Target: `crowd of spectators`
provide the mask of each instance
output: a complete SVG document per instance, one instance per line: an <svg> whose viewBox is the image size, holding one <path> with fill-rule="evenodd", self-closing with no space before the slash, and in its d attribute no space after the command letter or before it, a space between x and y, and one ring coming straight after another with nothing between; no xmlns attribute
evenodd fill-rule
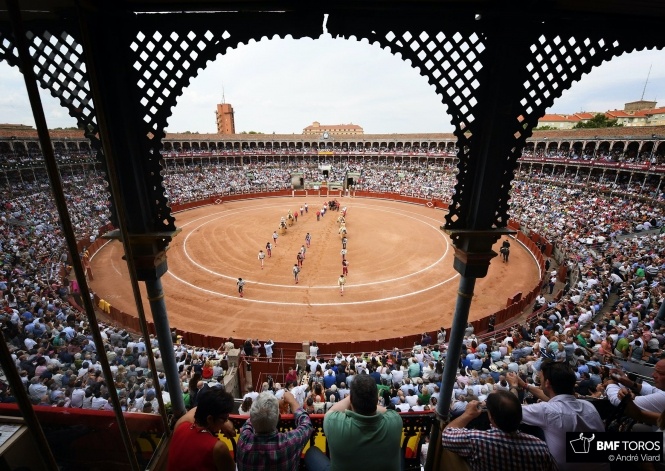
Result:
<svg viewBox="0 0 665 471"><path fill-rule="evenodd" d="M292 178L295 174L302 177L306 183L319 184L324 181L343 185L349 174L360 174L355 189L374 192L394 192L428 199L435 198L449 203L455 182L452 164L417 162L390 162L385 160L362 162L353 160L341 163L335 163L324 160L315 162L303 159L282 165L271 162L252 163L243 165L207 164L192 164L181 167L172 167L164 174L164 184L167 189L169 200L174 203L181 203L227 193L228 194L283 190L292 189Z"/></svg>
<svg viewBox="0 0 665 471"><path fill-rule="evenodd" d="M426 148L418 146L409 147L381 146L371 146L359 147L352 145L347 146L328 146L319 148L306 146L296 147L277 147L273 149L266 147L253 147L245 146L233 149L229 148L220 149L210 148L212 149L194 148L187 149L177 148L167 151L162 151L162 156L167 157L204 156L216 156L235 155L239 153L246 155L293 155L300 156L305 154L316 155L320 152L340 152L356 154L412 154L456 156L456 149L451 146L443 147L432 147Z"/></svg>
<svg viewBox="0 0 665 471"><path fill-rule="evenodd" d="M224 157L240 155L250 159L260 156L262 160L268 156L292 156L299 159L309 159L318 161L327 152L343 155L347 154L369 156L379 156L383 155L400 156L456 157L459 149L449 144L427 147L415 145L411 146L378 146L372 145L358 146L352 145L319 147L301 146L272 147L246 146L231 148L174 148L162 151L161 155L167 159L194 157ZM601 147L597 149L592 146L571 148L563 146L559 148L527 145L522 152L522 157L534 157L554 160L559 159L578 161L597 161L627 163L647 163L653 165L662 165L665 161L665 157L659 149L639 152L632 149ZM19 150L11 153L0 153L0 168L24 167L34 164L43 164L43 157L37 148L27 152ZM58 148L55 154L56 160L61 164L79 163L94 160L94 155L90 151Z"/></svg>
<svg viewBox="0 0 665 471"><path fill-rule="evenodd" d="M239 168L227 168L223 165L216 165L197 172L193 171L169 172L164 175L164 185L167 189L169 201L175 204L198 199L204 199L209 197L226 193L241 193L283 190L291 188L291 173L290 169L274 168L265 165L258 171L250 166L246 166Z"/></svg>
<svg viewBox="0 0 665 471"><path fill-rule="evenodd" d="M622 384L630 382L614 370L619 360L650 364L660 360L665 343L665 328L658 321L659 308L665 298L665 234L660 234L663 218L660 198L647 198L656 191L618 181L621 194L609 195L600 190L606 182L573 186L567 179L570 175L545 175L536 171L518 175L511 197L512 214L526 229L532 228L557 246L567 273L563 282L552 260L535 306L536 316L502 336L482 337L471 329L466 332L451 408L454 416L463 414L471 400L484 401L493 390L514 390L521 402L536 402L540 397L532 392L540 380L544 361L561 362L575 373L575 392L581 397L619 399ZM43 182L12 183L12 192L3 191L0 242L2 261L0 276L2 328L27 391L36 405L109 409L108 387L117 389L125 411L157 412L155 382L167 389L156 339L144 340L113 326L102 325L102 335L114 378L104 379L86 318L69 303L76 292L68 275L68 258L52 199ZM377 382L380 406L401 411L426 411L436 408L446 353L445 332L439 331L407 350L321 355L314 344L303 379L291 376L281 384L269 380L261 389L280 397L287 389L307 412L324 412L344 398L355 376L368 374ZM62 178L77 237L94 240L99 227L109 223L109 201L101 174L74 172ZM202 188L220 188L232 181L241 186L257 180L267 183L289 178L294 168L304 168L301 161L291 168L260 165L211 171L169 174L164 178L169 196L198 195ZM221 384L228 349L242 346L229 341L217 350L176 344L175 351L187 407L193 407L201 391ZM419 186L454 181L454 172L417 163L406 165L375 161L365 166L354 160L343 171L360 170L363 181L402 192L400 173ZM154 350L158 369L154 377L148 368L146 348ZM245 355L255 355L262 346L251 338ZM248 411L258 392L250 391L241 410ZM12 400L7 384L2 384L0 398ZM558 290L548 289L550 278L561 281ZM664 395L660 389L644 386L639 390ZM527 387L514 386L516 374ZM167 390L163 402L170 402Z"/></svg>
<svg viewBox="0 0 665 471"><path fill-rule="evenodd" d="M400 194L406 194L427 199L435 199L450 203L451 197L454 192L453 188L456 183L454 176L454 165L443 165L431 166L424 163L415 163L410 165L397 164L377 166L368 166L363 169L360 181L356 188L372 192L390 192Z"/></svg>
<svg viewBox="0 0 665 471"><path fill-rule="evenodd" d="M656 152L641 152L618 150L609 150L608 148L596 149L592 147L571 149L545 149L542 147L535 148L531 146L524 149L522 153L523 157L532 157L548 159L564 159L576 161L594 161L645 164L656 165L662 165L665 161L665 156Z"/></svg>

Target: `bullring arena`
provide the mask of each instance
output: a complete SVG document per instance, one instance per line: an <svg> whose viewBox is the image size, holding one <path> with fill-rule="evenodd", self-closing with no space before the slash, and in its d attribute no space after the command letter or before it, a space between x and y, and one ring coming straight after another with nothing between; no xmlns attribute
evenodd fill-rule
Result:
<svg viewBox="0 0 665 471"><path fill-rule="evenodd" d="M174 238L167 252L169 271L162 279L171 326L183 331L214 337L273 339L278 342L299 343L315 335L317 342L334 343L396 338L417 335L451 325L460 276L453 268L454 248L441 228L444 212L426 205L357 197L339 198L340 205L348 208L347 216L349 273L342 297L336 281L341 273L341 241L337 211L329 211L318 221L315 213L328 200L323 196L249 199L212 204L176 213L176 226L183 231ZM505 308L507 300L519 292L528 293L539 283L539 269L534 256L515 240L511 240L510 263L502 263L499 256L493 260L487 277L478 280L469 319L473 321ZM130 314L136 313L121 244L115 241L103 246L92 259L94 279L90 284L95 293L116 308ZM307 202L309 210L282 234L262 270L258 257L288 211L298 211ZM311 246L306 252L299 283L295 284L292 268L308 231L312 238ZM236 280L240 277L246 281L244 298L238 296ZM500 240L493 249L498 253Z"/></svg>

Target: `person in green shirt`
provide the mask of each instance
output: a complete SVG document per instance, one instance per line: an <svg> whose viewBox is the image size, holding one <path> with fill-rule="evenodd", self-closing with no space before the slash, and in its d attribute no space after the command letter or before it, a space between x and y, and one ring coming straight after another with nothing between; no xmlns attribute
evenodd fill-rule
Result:
<svg viewBox="0 0 665 471"><path fill-rule="evenodd" d="M630 347L629 342L627 338L623 337L621 337L617 342L615 349L615 355L619 356L622 358L626 358L628 353L629 345Z"/></svg>
<svg viewBox="0 0 665 471"><path fill-rule="evenodd" d="M375 380L366 374L357 374L351 384L349 395L329 409L324 418L323 427L328 443L330 459L317 446L310 447L305 455L305 463L308 471L317 471L328 470L333 471L355 469L365 470L378 469L385 471L399 471L401 467L401 453L402 419L397 412L378 405L378 395Z"/></svg>
<svg viewBox="0 0 665 471"><path fill-rule="evenodd" d="M441 358L441 353L438 347L436 347L432 349L431 354L435 361L439 361Z"/></svg>
<svg viewBox="0 0 665 471"><path fill-rule="evenodd" d="M421 370L420 365L418 362L417 358L413 357L409 360L408 373L409 378L416 378L421 376Z"/></svg>
<svg viewBox="0 0 665 471"><path fill-rule="evenodd" d="M423 387L421 392L418 395L418 399L420 400L421 404L425 405L429 404L431 396L427 387Z"/></svg>
<svg viewBox="0 0 665 471"><path fill-rule="evenodd" d="M580 333L576 336L577 342L580 346L584 348L588 348L588 343L584 334L585 333ZM558 350L558 346L557 344L557 348Z"/></svg>

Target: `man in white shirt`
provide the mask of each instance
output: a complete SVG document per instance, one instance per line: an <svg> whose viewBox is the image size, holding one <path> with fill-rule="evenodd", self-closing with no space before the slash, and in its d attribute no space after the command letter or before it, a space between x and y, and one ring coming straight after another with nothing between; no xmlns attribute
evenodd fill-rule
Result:
<svg viewBox="0 0 665 471"><path fill-rule="evenodd" d="M606 336L606 331L600 328L599 328L597 324L595 324L593 329L591 329L590 334L591 339L595 342L593 343L599 344L604 340Z"/></svg>
<svg viewBox="0 0 665 471"><path fill-rule="evenodd" d="M543 334L542 333L538 339L539 345L541 351L546 351L549 344L549 339Z"/></svg>
<svg viewBox="0 0 665 471"><path fill-rule="evenodd" d="M33 334L30 334L25 338L24 343L25 346L28 351L32 350L37 343L33 338Z"/></svg>
<svg viewBox="0 0 665 471"><path fill-rule="evenodd" d="M660 360L655 364L652 376L654 380L653 386L645 382L641 383L637 383L629 379L623 372L617 371L612 371L612 376L614 383L607 384L606 391L607 397L613 405L618 406L621 402L622 397L625 393L625 389L622 393L623 387L626 387L636 394L633 402L635 406L644 411L654 412L660 414L665 410L665 360Z"/></svg>
<svg viewBox="0 0 665 471"><path fill-rule="evenodd" d="M401 401L399 403L395 405L395 409L399 412L408 412L411 410L411 406L407 403L405 397L401 396L399 400Z"/></svg>
<svg viewBox="0 0 665 471"><path fill-rule="evenodd" d="M307 363L309 365L310 369L310 374L313 375L315 374L317 367L319 364L315 356L311 356Z"/></svg>
<svg viewBox="0 0 665 471"><path fill-rule="evenodd" d="M559 470L610 470L609 463L566 463L566 432L605 432L604 424L597 410L590 402L577 399L574 394L576 375L568 363L542 361L539 374L541 388L536 386L526 383L514 373L508 373L507 379L510 384L511 389L521 387L530 392L542 402L523 406L523 423L540 427L544 434L546 442L552 455L556 459Z"/></svg>
<svg viewBox="0 0 665 471"><path fill-rule="evenodd" d="M243 400L244 400L248 397L249 397L254 401L258 398L259 394L259 393L254 390L253 386L249 385L247 389L247 393L243 396Z"/></svg>
<svg viewBox="0 0 665 471"><path fill-rule="evenodd" d="M404 372L399 368L397 368L392 371L392 381L394 385L398 387L401 386L402 382L404 378Z"/></svg>
<svg viewBox="0 0 665 471"><path fill-rule="evenodd" d="M405 399L406 399L407 404L412 408L417 405L418 399L418 397L413 389L410 389L408 394L407 394Z"/></svg>
<svg viewBox="0 0 665 471"><path fill-rule="evenodd" d="M582 309L583 312L579 315L578 320L580 326L584 326L590 322L592 318L592 312L588 310L585 308Z"/></svg>
<svg viewBox="0 0 665 471"><path fill-rule="evenodd" d="M282 399L283 396L286 391L281 385L280 383L275 383L274 386L274 394L277 399Z"/></svg>
<svg viewBox="0 0 665 471"><path fill-rule="evenodd" d="M288 391L294 396L296 400L300 405L302 407L304 404L308 387L308 384L303 384L305 385L295 386Z"/></svg>

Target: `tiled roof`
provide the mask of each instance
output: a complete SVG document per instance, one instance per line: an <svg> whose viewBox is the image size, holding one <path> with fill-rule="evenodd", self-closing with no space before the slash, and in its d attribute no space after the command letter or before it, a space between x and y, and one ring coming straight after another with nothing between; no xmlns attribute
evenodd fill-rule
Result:
<svg viewBox="0 0 665 471"><path fill-rule="evenodd" d="M646 109L639 110L633 111L615 110L607 111L605 114L610 117L616 118L629 117L633 117L646 118L658 114L665 114L665 107L658 107L660 108Z"/></svg>
<svg viewBox="0 0 665 471"><path fill-rule="evenodd" d="M657 108L644 110L640 110L639 113L642 114L646 116L650 116L656 114L665 114L665 107L661 107Z"/></svg>
<svg viewBox="0 0 665 471"><path fill-rule="evenodd" d="M547 114L540 118L538 123L543 122L579 122L580 118L575 115L551 114Z"/></svg>
<svg viewBox="0 0 665 471"><path fill-rule="evenodd" d="M627 112L623 110L613 110L605 112L605 115L610 118L616 119L617 118L623 118L640 117L639 112Z"/></svg>

